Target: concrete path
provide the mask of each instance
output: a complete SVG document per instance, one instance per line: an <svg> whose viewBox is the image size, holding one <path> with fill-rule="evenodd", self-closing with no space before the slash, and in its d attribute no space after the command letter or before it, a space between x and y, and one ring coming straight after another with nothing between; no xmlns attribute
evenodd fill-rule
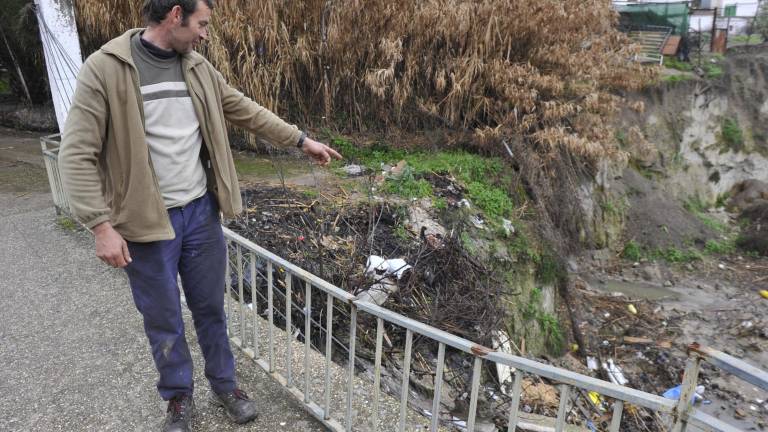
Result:
<svg viewBox="0 0 768 432"><path fill-rule="evenodd" d="M91 235L56 217L43 168L36 136L0 128L0 431L159 431L167 406L157 395L154 385L157 378L140 317L133 304L124 271L108 268L95 257ZM291 396L235 348L240 385L258 402L262 414L258 420L248 425L237 427L229 423L223 412L207 403L208 385L202 373L203 360L187 313L187 334L196 367L196 399L198 411L194 424L196 431L320 431L324 430Z"/></svg>

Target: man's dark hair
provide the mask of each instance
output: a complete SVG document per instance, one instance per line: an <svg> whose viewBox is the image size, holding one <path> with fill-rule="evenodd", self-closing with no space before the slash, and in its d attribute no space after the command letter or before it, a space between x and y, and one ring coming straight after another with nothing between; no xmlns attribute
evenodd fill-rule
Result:
<svg viewBox="0 0 768 432"><path fill-rule="evenodd" d="M182 10L182 24L186 25L188 17L195 12L199 1L204 1L209 8L213 10L214 4L214 0L145 0L142 9L142 14L146 22L152 24L158 24L162 22L174 6L179 5Z"/></svg>

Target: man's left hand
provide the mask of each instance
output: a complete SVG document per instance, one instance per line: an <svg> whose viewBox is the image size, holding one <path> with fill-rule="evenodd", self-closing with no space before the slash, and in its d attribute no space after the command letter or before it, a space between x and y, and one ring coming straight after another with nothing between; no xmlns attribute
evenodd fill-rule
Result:
<svg viewBox="0 0 768 432"><path fill-rule="evenodd" d="M316 162L318 164L324 166L330 163L331 159L334 158L340 160L344 158L341 155L330 147L324 144L311 139L308 136L304 141L302 147L303 152Z"/></svg>

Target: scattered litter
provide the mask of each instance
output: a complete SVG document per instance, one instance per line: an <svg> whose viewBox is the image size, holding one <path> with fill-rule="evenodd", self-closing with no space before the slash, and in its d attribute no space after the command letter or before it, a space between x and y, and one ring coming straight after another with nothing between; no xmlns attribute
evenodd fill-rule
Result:
<svg viewBox="0 0 768 432"><path fill-rule="evenodd" d="M763 298L768 299L768 290L761 290L759 293Z"/></svg>
<svg viewBox="0 0 768 432"><path fill-rule="evenodd" d="M515 369L509 366L500 363L496 363L496 368L499 380L502 385L501 388L502 392L508 395L511 393L508 388L512 381L512 375ZM495 349L508 354L513 355L513 353L509 335L505 332L499 331L495 331L492 335L493 343Z"/></svg>
<svg viewBox="0 0 768 432"><path fill-rule="evenodd" d="M588 394L589 399L593 405L599 409L599 410L603 410L603 400L602 396L598 393L594 391L589 391Z"/></svg>
<svg viewBox="0 0 768 432"><path fill-rule="evenodd" d="M502 219L503 227L504 232L506 237L508 237L515 234L516 232L515 228L512 223L512 222L506 219Z"/></svg>
<svg viewBox="0 0 768 432"><path fill-rule="evenodd" d="M636 337L628 336L624 336L622 341L626 344L627 344L649 345L654 343L654 341L648 338Z"/></svg>
<svg viewBox="0 0 768 432"><path fill-rule="evenodd" d="M615 384L621 385L625 385L629 382L624 375L621 369L616 365L614 363L613 359L608 359L607 363L604 362L602 365L608 374L610 380Z"/></svg>
<svg viewBox="0 0 768 432"><path fill-rule="evenodd" d="M396 178L402 176L405 171L407 167L407 163L405 160L401 160L395 167L391 168L390 173L390 175Z"/></svg>
<svg viewBox="0 0 768 432"><path fill-rule="evenodd" d="M610 318L611 314L609 312L607 312L603 315L605 319Z"/></svg>
<svg viewBox="0 0 768 432"><path fill-rule="evenodd" d="M471 203L465 198L460 201L459 200L458 206L461 207L471 208Z"/></svg>
<svg viewBox="0 0 768 432"><path fill-rule="evenodd" d="M594 357L588 356L587 359L587 366L589 370L597 370L598 368L598 363L596 358Z"/></svg>
<svg viewBox="0 0 768 432"><path fill-rule="evenodd" d="M726 266L724 264L720 263L719 265L718 263L718 268L722 270L725 270Z"/></svg>
<svg viewBox="0 0 768 432"><path fill-rule="evenodd" d="M381 257L373 255L368 258L366 266L366 275L373 277L377 276L379 277L393 275L400 279L406 271L413 267L409 265L402 259L391 259L387 260Z"/></svg>
<svg viewBox="0 0 768 432"><path fill-rule="evenodd" d="M753 325L752 321L744 321L740 323L741 327L742 327L746 329L752 328L754 324Z"/></svg>
<svg viewBox="0 0 768 432"><path fill-rule="evenodd" d="M636 308L633 304L629 304L627 307L628 311L634 315L636 315L638 312Z"/></svg>
<svg viewBox="0 0 768 432"><path fill-rule="evenodd" d="M343 170L347 175L352 176L359 176L363 174L364 170L362 166L354 164L350 164L352 165L347 165L342 168L342 172Z"/></svg>
<svg viewBox="0 0 768 432"><path fill-rule="evenodd" d="M675 400L679 400L682 390L682 384L669 389L661 395L665 398ZM692 398L692 402L696 402L703 401L703 394L706 388L702 385L700 385L695 388L694 394Z"/></svg>
<svg viewBox="0 0 768 432"><path fill-rule="evenodd" d="M476 228L480 229L484 229L484 223L485 223L482 218L476 215L472 215L469 220Z"/></svg>
<svg viewBox="0 0 768 432"><path fill-rule="evenodd" d="M361 292L357 295L357 299L363 301L373 303L380 306L385 303L390 296L398 291L399 287L395 282L388 278L386 278L375 284L366 290Z"/></svg>

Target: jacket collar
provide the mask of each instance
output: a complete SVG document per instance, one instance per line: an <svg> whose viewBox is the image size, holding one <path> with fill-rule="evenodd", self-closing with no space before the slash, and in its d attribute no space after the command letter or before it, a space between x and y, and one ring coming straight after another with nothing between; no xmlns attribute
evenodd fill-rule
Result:
<svg viewBox="0 0 768 432"><path fill-rule="evenodd" d="M123 61L135 66L133 60L131 52L131 45L130 41L134 34L144 31L144 28L134 28L111 40L101 47L102 52L113 55ZM204 57L193 50L192 52L182 55L182 65L184 70L188 70L205 61Z"/></svg>

